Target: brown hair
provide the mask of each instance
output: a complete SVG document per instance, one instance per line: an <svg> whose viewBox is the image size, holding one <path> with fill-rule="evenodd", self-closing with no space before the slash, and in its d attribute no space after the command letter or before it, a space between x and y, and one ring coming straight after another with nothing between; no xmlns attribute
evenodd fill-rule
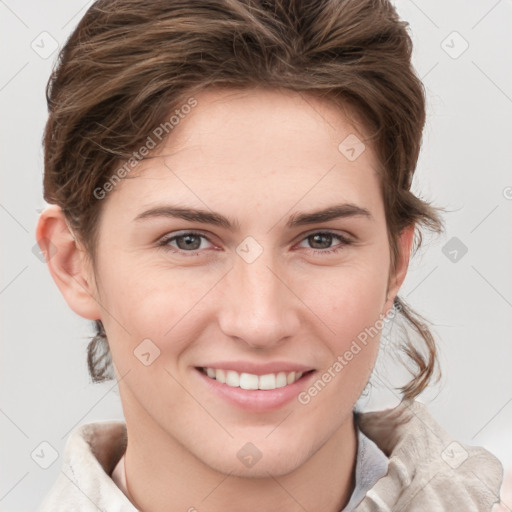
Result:
<svg viewBox="0 0 512 512"><path fill-rule="evenodd" d="M381 165L381 181L393 265L398 255L397 238L403 228L415 224L417 248L421 243L421 226L440 233L443 225L435 208L412 193L410 188L420 149L425 117L424 89L411 64L412 43L407 30L408 24L400 19L388 0L215 0L98 0L90 7L62 49L46 90L49 116L44 135L44 198L49 203L58 204L94 264L99 222L103 203L95 192L112 178L114 171L134 157L135 151L145 145L156 127L169 126L169 112L176 112L200 91L210 87L287 89L327 99L352 112L362 124ZM427 386L438 364L435 342L425 322L397 297L395 303L402 316L420 337L423 347L417 348L408 335L401 347L417 368L413 379L401 389L404 399L414 398ZM113 378L109 348L101 320L96 320L97 334L88 345L88 365L93 382Z"/></svg>

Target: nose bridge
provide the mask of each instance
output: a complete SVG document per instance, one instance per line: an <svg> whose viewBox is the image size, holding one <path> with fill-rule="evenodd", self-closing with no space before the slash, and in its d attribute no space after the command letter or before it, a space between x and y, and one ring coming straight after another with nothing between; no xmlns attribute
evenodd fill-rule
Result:
<svg viewBox="0 0 512 512"><path fill-rule="evenodd" d="M284 337L292 335L298 324L295 308L296 304L293 298L293 294L285 284L285 277L276 262L271 251L258 251L254 245L244 252L242 243L238 251L240 257L235 259L233 271L229 273L227 292L221 311L221 324L224 334L242 339L249 345L263 347L279 343Z"/></svg>

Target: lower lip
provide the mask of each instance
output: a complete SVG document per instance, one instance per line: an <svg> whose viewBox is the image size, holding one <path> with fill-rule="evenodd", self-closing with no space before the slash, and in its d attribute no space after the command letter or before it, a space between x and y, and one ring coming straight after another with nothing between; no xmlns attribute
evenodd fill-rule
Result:
<svg viewBox="0 0 512 512"><path fill-rule="evenodd" d="M242 409L257 412L263 412L277 409L285 405L298 395L303 389L307 387L316 372L312 371L303 375L302 377L293 383L273 390L247 390L237 387L232 387L218 381L209 377L196 367L194 371L206 385L208 389L230 403Z"/></svg>

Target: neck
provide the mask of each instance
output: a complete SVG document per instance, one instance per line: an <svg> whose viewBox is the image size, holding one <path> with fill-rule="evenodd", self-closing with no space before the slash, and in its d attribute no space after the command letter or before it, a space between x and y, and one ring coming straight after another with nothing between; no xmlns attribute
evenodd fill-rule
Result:
<svg viewBox="0 0 512 512"><path fill-rule="evenodd" d="M219 472L198 459L155 423L141 410L133 411L125 410L128 440L125 456L126 480L129 498L138 509L147 512L231 512L253 512L255 504L262 510L269 512L316 510L324 512L340 512L348 502L355 486L355 466L357 450L357 436L352 413L329 439L301 465L288 474L276 477L269 472L267 477L257 478L239 477Z"/></svg>

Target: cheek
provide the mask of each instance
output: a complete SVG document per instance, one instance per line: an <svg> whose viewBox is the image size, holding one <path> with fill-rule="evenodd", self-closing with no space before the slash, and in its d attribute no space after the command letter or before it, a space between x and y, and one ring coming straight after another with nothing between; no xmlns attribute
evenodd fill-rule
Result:
<svg viewBox="0 0 512 512"><path fill-rule="evenodd" d="M194 269L182 270L163 269L140 262L136 265L105 265L102 271L102 302L106 310L104 323L108 333L115 359L122 357L127 365L134 352L144 340L151 340L163 353L174 357L184 350L193 335L194 324L189 321L191 313L199 308L201 299L215 283L216 276L207 275L203 278L194 277Z"/></svg>
<svg viewBox="0 0 512 512"><path fill-rule="evenodd" d="M333 291L337 283L344 286L324 297L317 305L323 313L321 320L329 329L321 328L322 332L327 332L321 340L326 353L323 366L319 368L318 377L299 399L300 403L314 406L310 412L316 411L328 423L336 424L340 416L357 401L366 385L375 365L379 349L380 331L382 320L383 291L385 287L385 281L366 280L362 274L358 280L346 279L331 283Z"/></svg>
<svg viewBox="0 0 512 512"><path fill-rule="evenodd" d="M330 274L323 281L323 285L316 288L314 293L304 288L305 303L309 305L318 318L316 322L319 326L317 333L323 332L322 340L329 353L324 370L338 362L333 371L336 375L344 375L337 382L344 382L343 387L349 386L356 392L359 387L364 385L374 365L378 350L388 279L388 268L389 260L381 254L380 258L362 257L350 264L336 269L331 269Z"/></svg>
<svg viewBox="0 0 512 512"><path fill-rule="evenodd" d="M343 337L350 331L354 335L353 329L366 327L369 322L375 322L382 311L386 300L386 293L388 281L388 259L383 257L377 262L367 259L361 259L350 264L336 269L331 269L327 275L322 279L323 285L317 287L313 293L306 288L303 293L309 296L310 303L315 305L319 313L325 317L327 325L332 325L333 330Z"/></svg>

